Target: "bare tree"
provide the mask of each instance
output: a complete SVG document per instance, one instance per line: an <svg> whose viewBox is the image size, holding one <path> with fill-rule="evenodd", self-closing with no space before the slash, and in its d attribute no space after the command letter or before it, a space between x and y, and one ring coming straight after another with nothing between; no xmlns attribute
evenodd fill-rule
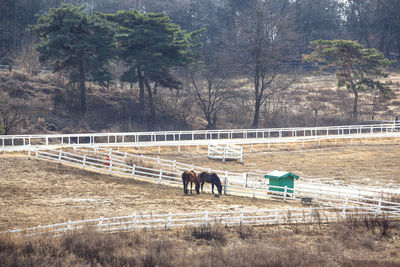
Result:
<svg viewBox="0 0 400 267"><path fill-rule="evenodd" d="M24 121L24 117L19 107L20 106L15 103L13 103L5 93L4 93L0 95L0 133L3 134L7 135L10 131L11 130L18 126L20 123Z"/></svg>
<svg viewBox="0 0 400 267"><path fill-rule="evenodd" d="M293 23L292 18L293 10L288 1L268 0L263 1L257 0L252 2L251 6L237 18L238 22L237 32L238 48L241 56L240 60L246 73L253 84L254 88L253 94L254 108L254 114L252 127L257 128L259 124L260 110L267 99L273 95L286 90L297 80L296 76L287 75L294 57L292 48L296 43L297 36L293 30Z"/></svg>
<svg viewBox="0 0 400 267"><path fill-rule="evenodd" d="M11 54L11 58L13 65L20 67L22 71L23 71L29 75L29 76L33 76L37 74L41 66L38 53L35 48L35 43L32 41L27 41L22 44L22 45L20 49L15 51Z"/></svg>
<svg viewBox="0 0 400 267"><path fill-rule="evenodd" d="M207 122L207 129L216 129L218 113L224 108L225 104L235 97L234 87L230 79L227 79L227 75L222 72L220 67L216 66L207 66L200 70L192 70L190 74L190 82L196 97L196 101L200 107Z"/></svg>

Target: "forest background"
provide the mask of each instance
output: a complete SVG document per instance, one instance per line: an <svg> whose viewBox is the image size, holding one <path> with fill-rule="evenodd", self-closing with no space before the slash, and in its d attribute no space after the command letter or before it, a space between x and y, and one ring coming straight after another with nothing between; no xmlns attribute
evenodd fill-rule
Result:
<svg viewBox="0 0 400 267"><path fill-rule="evenodd" d="M317 69L310 63L302 62L302 56L311 52L310 42L319 39L332 40L336 39L353 40L368 48L377 48L386 58L397 61L400 56L400 2L395 0L245 0L93 0L89 1L77 0L64 1L56 0L0 0L0 63L8 67L0 73L0 99L2 127L12 126L7 133L64 132L158 130L182 129L308 126L353 123L377 119L394 119L400 111L398 98L399 80L396 73L397 63L391 65L391 75L384 81L391 87L392 93L389 98L375 92L367 92L360 98L359 117L352 116L352 102L351 91L337 88L333 70L323 75L314 73ZM121 10L137 10L142 13L162 12L171 18L172 22L188 33L203 29L200 39L202 46L193 49L197 59L184 66L175 66L170 70L177 82L173 87L155 81L150 84L153 101L141 103L140 82L128 82L119 78L129 68L123 60L115 60L107 67L112 76L106 81L87 80L87 110L82 114L80 107L79 83L70 79L68 71L61 71L54 74L48 72L52 68L38 60L38 36L26 30L29 25L36 25L39 15L47 14L51 8L59 7L64 3L81 6L88 15L94 12L113 14ZM154 105L154 114L149 106Z"/></svg>

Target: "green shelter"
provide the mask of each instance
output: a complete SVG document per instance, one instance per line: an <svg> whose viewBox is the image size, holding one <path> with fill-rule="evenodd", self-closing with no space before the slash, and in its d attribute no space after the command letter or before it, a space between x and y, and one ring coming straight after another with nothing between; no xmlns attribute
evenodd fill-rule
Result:
<svg viewBox="0 0 400 267"><path fill-rule="evenodd" d="M270 187L273 186L283 187L287 186L288 190L287 191L287 193L293 193L293 190L289 190L294 188L294 179L298 179L300 177L290 172L288 172L275 170L265 175L266 176L264 177L269 179L269 186L270 184L269 190L274 191L280 192L284 192L284 188L280 188Z"/></svg>

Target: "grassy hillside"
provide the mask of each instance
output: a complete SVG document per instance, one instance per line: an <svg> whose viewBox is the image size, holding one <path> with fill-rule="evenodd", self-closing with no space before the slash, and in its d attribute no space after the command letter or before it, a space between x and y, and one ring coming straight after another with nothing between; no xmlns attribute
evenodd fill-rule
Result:
<svg viewBox="0 0 400 267"><path fill-rule="evenodd" d="M15 107L24 118L23 122L13 129L9 133L45 133L58 132L63 133L101 131L129 131L150 130L203 129L206 124L202 113L196 102L195 95L188 90L189 86L185 84L180 91L160 89L154 97L157 114L156 121L150 126L149 122L142 118L143 111L139 109L139 99L137 87L114 85L107 89L94 84L88 83L87 101L88 111L83 117L78 112L79 99L78 90L59 75L47 73L41 73L36 76L30 76L18 71L11 72L4 70L0 72L0 107ZM343 88L337 89L334 76L323 76L303 75L293 87L288 90L272 96L263 106L260 116L260 127L285 127L346 124L358 123L371 120L391 120L400 115L400 75L393 73L386 79L393 92L389 98L385 98L376 93L360 93L358 122L351 119L353 97L351 93ZM252 97L252 85L250 80L236 80L240 97L227 102L223 109L217 116L217 128L245 128L251 125L253 108Z"/></svg>

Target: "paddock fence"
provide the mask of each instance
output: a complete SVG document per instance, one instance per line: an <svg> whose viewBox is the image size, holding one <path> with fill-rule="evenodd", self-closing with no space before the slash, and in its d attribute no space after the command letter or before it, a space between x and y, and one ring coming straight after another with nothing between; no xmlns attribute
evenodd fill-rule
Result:
<svg viewBox="0 0 400 267"><path fill-rule="evenodd" d="M34 235L53 234L69 232L81 230L93 230L101 232L110 232L133 231L141 229L169 229L181 227L197 227L217 224L227 226L252 225L270 225L293 224L314 224L329 223L343 221L347 219L364 221L365 220L374 220L382 218L389 220L398 220L400 217L400 211L384 210L380 206L366 207L354 207L346 205L335 207L325 207L317 208L313 207L297 209L256 210L250 211L243 210L237 211L210 212L210 211L191 213L144 214L134 214L129 216L125 216L106 218L101 217L96 219L73 221L43 226L39 225L31 228L6 231L6 234L14 234L28 236Z"/></svg>
<svg viewBox="0 0 400 267"><path fill-rule="evenodd" d="M311 197L315 203L319 202L326 206L336 206L339 204L346 203L350 205L367 207L379 205L386 208L400 212L400 203L390 201L390 198L379 198L372 197L361 191L357 193L353 191L346 192L336 188L296 186L293 190L287 186L283 187L269 185L255 181L251 183L235 183L235 180L231 181L229 175L222 177L224 194L266 199L278 199L286 201L294 200L298 201L305 197ZM34 154L36 159L44 159L79 167L84 169L97 171L106 174L127 177L133 179L137 178L160 184L175 186L182 186L181 172L139 166L135 164L129 165L110 154L105 159L102 154L100 157L71 153L59 150L53 150L37 147L34 151L28 151L28 158ZM283 192L277 192L279 190Z"/></svg>
<svg viewBox="0 0 400 267"><path fill-rule="evenodd" d="M238 185L244 188L255 188L268 186L268 180L263 177L269 171L247 172L236 172L212 169L179 162L175 160L162 159L159 156L155 157L134 154L95 146L74 146L73 148L75 153L82 153L88 155L93 155L97 157L105 159L111 156L113 160L122 163L128 163L128 165L136 164L138 165L149 166L156 169L160 169L172 171L178 171L182 172L186 170L192 170L198 173L203 171L214 172L222 178L227 177L230 185ZM325 183L316 183L309 179L301 177L300 181L295 180L295 188L300 190L302 188L305 190L312 189L312 192L320 192L324 191L333 193L339 196L343 196L347 194L352 195L356 195L360 198L363 197L387 199L396 198L400 200L400 190L367 188L356 186L344 186L332 185Z"/></svg>
<svg viewBox="0 0 400 267"><path fill-rule="evenodd" d="M205 145L218 143L243 144L270 143L299 142L313 142L326 139L353 138L383 138L381 137L395 138L400 137L400 123L392 123L390 124L356 125L295 128L244 129L220 130L173 131L145 132L105 133L65 134L41 135L0 135L0 149L4 150L28 150L29 146L42 145L49 147L66 147L74 145L72 144L111 146L174 146Z"/></svg>

